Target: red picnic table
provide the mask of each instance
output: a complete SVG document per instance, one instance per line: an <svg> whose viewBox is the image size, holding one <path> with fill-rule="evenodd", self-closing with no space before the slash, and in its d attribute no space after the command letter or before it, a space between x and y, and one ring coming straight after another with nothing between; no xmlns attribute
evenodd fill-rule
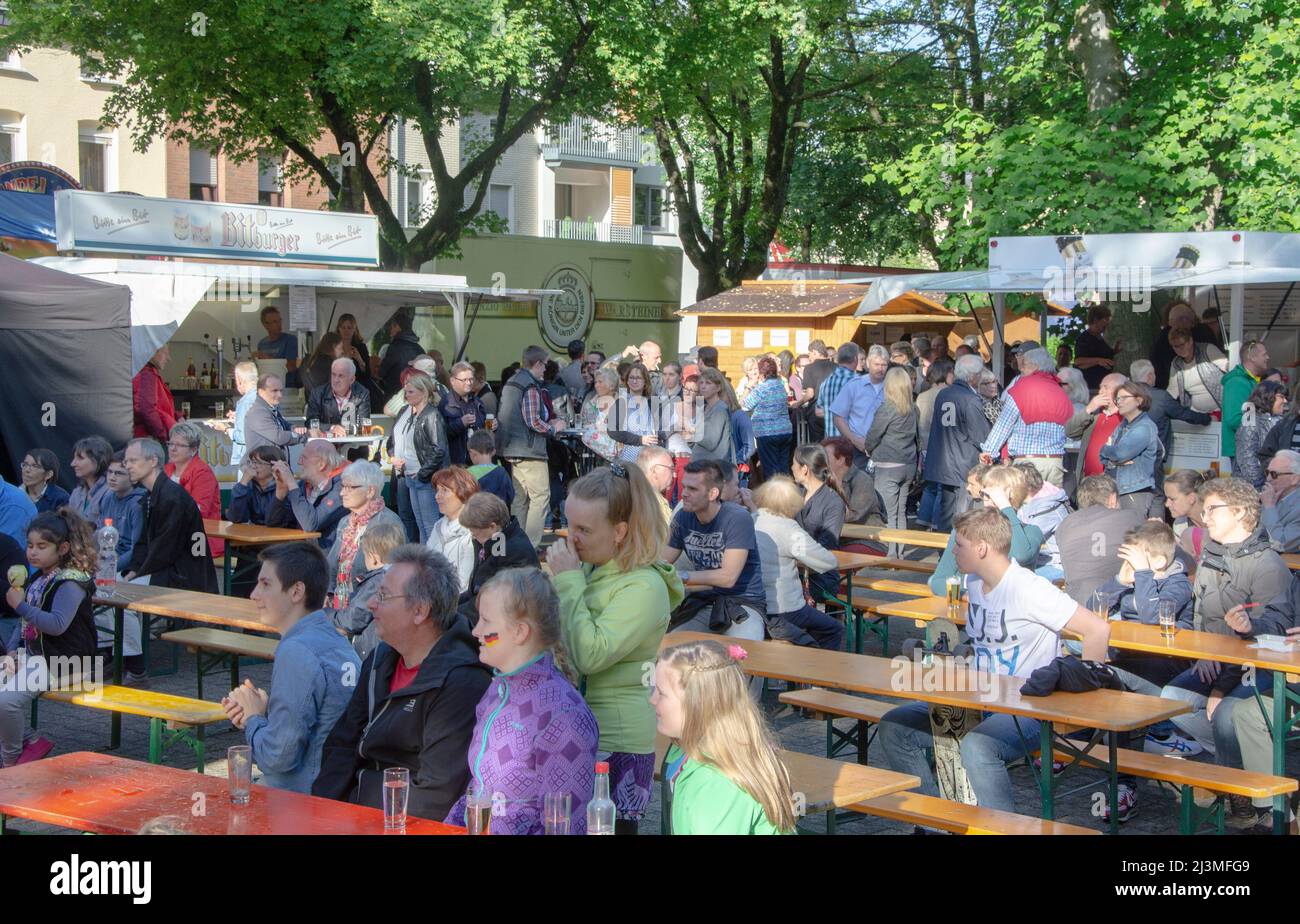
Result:
<svg viewBox="0 0 1300 924"><path fill-rule="evenodd" d="M100 834L136 834L145 822L168 815L184 833L206 835L381 835L386 833L381 810L254 784L248 805L231 804L227 780L94 752L75 752L0 770L0 833L6 817L22 818L76 830ZM464 835L465 829L407 815L406 835Z"/></svg>

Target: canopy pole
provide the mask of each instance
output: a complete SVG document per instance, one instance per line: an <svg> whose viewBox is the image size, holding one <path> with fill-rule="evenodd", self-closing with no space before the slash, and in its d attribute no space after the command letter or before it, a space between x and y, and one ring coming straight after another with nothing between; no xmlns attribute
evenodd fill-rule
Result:
<svg viewBox="0 0 1300 924"><path fill-rule="evenodd" d="M970 297L969 293L962 293L967 303L980 334L982 340L992 356L992 347L987 334L983 329L976 310Z"/></svg>
<svg viewBox="0 0 1300 924"><path fill-rule="evenodd" d="M1005 384L1004 335L1005 294L1000 292L992 292L994 339L992 349L992 366L999 382Z"/></svg>
<svg viewBox="0 0 1300 924"><path fill-rule="evenodd" d="M451 307L453 323L453 336L456 348L457 362L464 347L465 341L465 302L463 293L452 293L444 290L443 294Z"/></svg>
<svg viewBox="0 0 1300 924"><path fill-rule="evenodd" d="M1244 331L1244 284L1233 284L1230 289L1230 320L1229 369L1234 367L1241 362L1240 353Z"/></svg>
<svg viewBox="0 0 1300 924"><path fill-rule="evenodd" d="M468 328L465 332L463 341L459 343L457 348L455 362L460 362L467 346L469 337L480 309L483 298L483 293L476 293L474 301L472 314L469 316Z"/></svg>
<svg viewBox="0 0 1300 924"><path fill-rule="evenodd" d="M1293 280L1285 292L1264 333L1260 338L1262 340L1266 338L1273 328L1280 315L1280 314L1296 284Z"/></svg>

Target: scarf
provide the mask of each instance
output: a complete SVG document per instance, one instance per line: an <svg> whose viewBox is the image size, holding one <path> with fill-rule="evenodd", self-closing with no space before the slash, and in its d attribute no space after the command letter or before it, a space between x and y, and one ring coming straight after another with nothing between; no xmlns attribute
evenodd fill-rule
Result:
<svg viewBox="0 0 1300 924"><path fill-rule="evenodd" d="M335 580L335 605L338 610L347 606L353 588L352 573L355 557L359 548L361 539L370 520L384 508L383 500L378 497L359 510L353 511L348 516L337 540L341 544Z"/></svg>

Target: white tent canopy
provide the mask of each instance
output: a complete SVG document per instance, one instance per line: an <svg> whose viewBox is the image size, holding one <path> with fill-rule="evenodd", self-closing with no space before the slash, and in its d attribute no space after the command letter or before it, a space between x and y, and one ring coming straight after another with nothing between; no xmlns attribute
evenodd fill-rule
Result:
<svg viewBox="0 0 1300 924"><path fill-rule="evenodd" d="M932 296L958 292L986 292L992 294L994 309L993 368L1003 368L1003 297L1007 292L1040 293L1049 300L1065 305L1097 296L1139 302L1157 289L1229 287L1231 294L1229 317L1229 355L1235 365L1242 336L1244 286L1300 282L1300 234L1261 232L1216 231L1208 232L1040 236L990 239L988 269L869 277L850 281L872 283L856 314L869 314L908 292L921 292Z"/></svg>
<svg viewBox="0 0 1300 924"><path fill-rule="evenodd" d="M141 368L161 345L167 343L198 304L240 312L259 312L269 298L286 305L290 286L314 287L317 301L317 328L322 330L335 310L355 314L362 335L368 337L401 306L449 303L452 309L454 333L458 352L466 340L466 311L481 302L535 302L546 296L563 294L558 290L468 286L464 276L279 266L260 264L231 264L101 258L47 257L31 261L62 271L131 288L133 374ZM227 332L217 331L218 336L234 337L233 324Z"/></svg>

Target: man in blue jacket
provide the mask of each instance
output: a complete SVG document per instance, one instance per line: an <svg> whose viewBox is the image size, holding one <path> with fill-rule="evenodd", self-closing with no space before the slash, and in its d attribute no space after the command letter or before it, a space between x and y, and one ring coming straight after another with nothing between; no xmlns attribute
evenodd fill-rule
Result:
<svg viewBox="0 0 1300 924"><path fill-rule="evenodd" d="M233 725L243 730L265 785L308 794L320 768L324 743L355 691L360 671L360 658L322 610L330 577L322 551L312 542L293 542L266 547L259 556L262 566L251 598L264 622L281 635L275 654L270 693L246 680L221 701Z"/></svg>
<svg viewBox="0 0 1300 924"><path fill-rule="evenodd" d="M991 425L983 412L983 403L977 391L978 381L985 368L982 361L977 355L967 355L958 359L954 369L954 383L942 390L935 401L924 471L926 481L935 483L940 487L939 513L933 526L936 531L949 531L959 492L964 489L968 472L980 461L980 446L990 432Z"/></svg>

